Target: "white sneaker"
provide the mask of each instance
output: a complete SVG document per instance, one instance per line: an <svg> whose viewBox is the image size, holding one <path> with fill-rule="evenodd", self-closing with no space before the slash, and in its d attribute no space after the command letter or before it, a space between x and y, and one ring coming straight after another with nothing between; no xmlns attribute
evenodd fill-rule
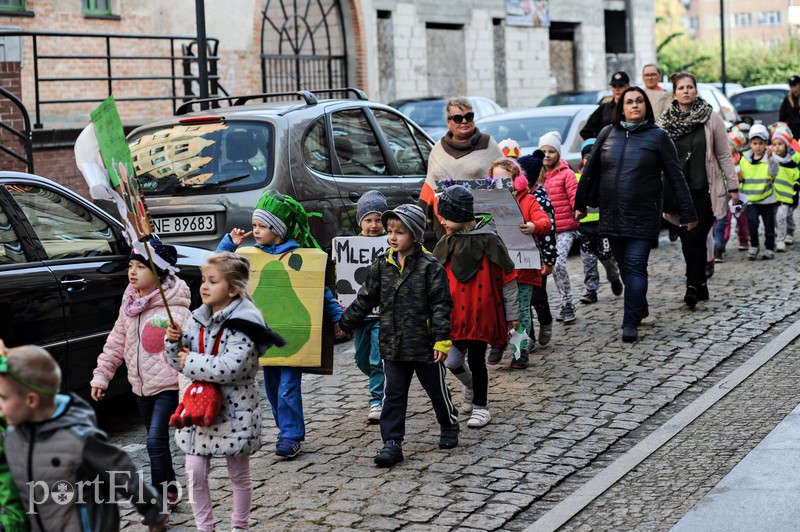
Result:
<svg viewBox="0 0 800 532"><path fill-rule="evenodd" d="M793 243L793 235L791 235L787 234L784 239L784 243L787 245L792 245Z"/></svg>
<svg viewBox="0 0 800 532"><path fill-rule="evenodd" d="M759 249L758 247L754 247L750 246L748 250L748 259L751 260L756 260L758 257L758 253Z"/></svg>
<svg viewBox="0 0 800 532"><path fill-rule="evenodd" d="M488 408L477 408L477 407L473 409L470 419L467 422L467 426L471 428L479 428L483 427L487 425L491 419L491 414L489 413Z"/></svg>
<svg viewBox="0 0 800 532"><path fill-rule="evenodd" d="M466 386L462 386L462 403L459 411L463 414L469 414L473 412L473 408L474 390Z"/></svg>
<svg viewBox="0 0 800 532"><path fill-rule="evenodd" d="M772 250L766 249L762 257L763 260L772 260L774 257L774 253Z"/></svg>
<svg viewBox="0 0 800 532"><path fill-rule="evenodd" d="M375 423L379 422L381 416L382 408L382 404L374 404L370 406L369 413L367 419L369 423Z"/></svg>
<svg viewBox="0 0 800 532"><path fill-rule="evenodd" d="M775 247L775 251L778 252L785 252L786 250L786 246L785 242L781 241L777 241Z"/></svg>

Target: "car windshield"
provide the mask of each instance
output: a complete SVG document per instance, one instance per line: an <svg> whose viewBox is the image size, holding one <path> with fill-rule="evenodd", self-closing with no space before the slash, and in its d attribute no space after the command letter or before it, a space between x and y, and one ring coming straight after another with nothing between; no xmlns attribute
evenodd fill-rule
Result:
<svg viewBox="0 0 800 532"><path fill-rule="evenodd" d="M445 110L444 108L445 100L424 100L422 101L416 101L405 103L398 108L402 113L409 117L416 123L424 128L433 126L442 127L446 127Z"/></svg>
<svg viewBox="0 0 800 532"><path fill-rule="evenodd" d="M562 105L583 104L597 104L600 97L599 92L593 92L573 93L562 93L552 94L543 99L539 104L538 107L542 107Z"/></svg>
<svg viewBox="0 0 800 532"><path fill-rule="evenodd" d="M551 131L559 131L562 139L566 139L568 130L573 119L572 116L543 116L513 119L508 119L501 121L494 121L490 123L483 123L479 125L481 131L490 135L497 140L510 138L516 141L523 147L537 146L540 137L545 133Z"/></svg>
<svg viewBox="0 0 800 532"><path fill-rule="evenodd" d="M140 132L128 139L137 176L145 195L162 195L204 193L248 189L265 185L271 180L274 164L272 129L266 124L215 121L183 123Z"/></svg>

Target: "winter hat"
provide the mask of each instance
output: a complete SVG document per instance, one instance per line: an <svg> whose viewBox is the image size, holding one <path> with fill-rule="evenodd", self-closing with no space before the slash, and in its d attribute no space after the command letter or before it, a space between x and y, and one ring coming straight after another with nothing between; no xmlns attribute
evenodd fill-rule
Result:
<svg viewBox="0 0 800 532"><path fill-rule="evenodd" d="M779 139L784 142L788 150L791 146L792 136L786 128L776 128L772 135L773 140L775 139Z"/></svg>
<svg viewBox="0 0 800 532"><path fill-rule="evenodd" d="M743 151L747 145L747 138L744 133L738 130L733 130L727 133L729 144L732 145L739 152Z"/></svg>
<svg viewBox="0 0 800 532"><path fill-rule="evenodd" d="M469 222L475 220L474 211L474 197L471 191L463 185L452 185L444 190L439 197L438 208L438 214L447 220L458 223Z"/></svg>
<svg viewBox="0 0 800 532"><path fill-rule="evenodd" d="M561 145L562 139L560 133L557 131L551 131L546 133L539 138L539 150L544 146L550 146L555 149L559 156L561 155Z"/></svg>
<svg viewBox="0 0 800 532"><path fill-rule="evenodd" d="M527 178L528 182L533 187L539 179L543 165L544 153L540 150L536 149L532 154L521 157L518 161L519 164Z"/></svg>
<svg viewBox="0 0 800 532"><path fill-rule="evenodd" d="M384 226L388 226L388 221L393 218L398 218L411 232L416 243L423 240L426 223L425 213L419 206L411 204L403 204L392 210L387 210L381 214L381 220Z"/></svg>
<svg viewBox="0 0 800 532"><path fill-rule="evenodd" d="M170 266L175 266L178 258L177 251L174 246L162 243L156 235L152 235L148 243L153 253ZM129 260L135 260L140 262L149 268L150 266L147 256L139 253L134 249L129 256ZM170 272L170 270L160 268L154 261L154 265L159 278L164 279Z"/></svg>
<svg viewBox="0 0 800 532"><path fill-rule="evenodd" d="M750 128L749 135L749 139L751 140L756 137L760 138L769 143L769 133L766 127L762 124L755 124Z"/></svg>
<svg viewBox="0 0 800 532"><path fill-rule="evenodd" d="M498 145L502 152L504 156L516 159L520 157L521 153L521 149L519 144L514 140L509 138L501 141Z"/></svg>
<svg viewBox="0 0 800 532"><path fill-rule="evenodd" d="M367 192L358 199L357 206L357 215L358 225L360 226L363 219L369 214L374 213L381 214L388 209L387 201L384 195L380 191L372 190Z"/></svg>
<svg viewBox="0 0 800 532"><path fill-rule="evenodd" d="M583 142L581 146L581 156L584 157L590 153L593 145L594 144L596 140L594 137Z"/></svg>
<svg viewBox="0 0 800 532"><path fill-rule="evenodd" d="M319 247L311 233L308 221L309 216L302 205L288 195L284 195L273 189L269 189L260 198L251 219L261 221L277 235L284 239L294 238L301 247Z"/></svg>

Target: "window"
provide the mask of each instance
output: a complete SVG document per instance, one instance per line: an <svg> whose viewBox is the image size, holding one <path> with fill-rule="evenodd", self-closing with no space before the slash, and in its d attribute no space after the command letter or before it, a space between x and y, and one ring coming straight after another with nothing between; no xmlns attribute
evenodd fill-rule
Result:
<svg viewBox="0 0 800 532"><path fill-rule="evenodd" d="M774 26L781 24L781 11L767 11L761 13L761 25Z"/></svg>
<svg viewBox="0 0 800 532"><path fill-rule="evenodd" d="M387 171L386 163L374 132L361 109L352 109L334 113L332 119L332 133L336 155L342 175L365 176L386 175Z"/></svg>
<svg viewBox="0 0 800 532"><path fill-rule="evenodd" d="M26 11L26 0L0 0L0 11Z"/></svg>
<svg viewBox="0 0 800 532"><path fill-rule="evenodd" d="M83 13L86 15L111 15L111 0L82 0L83 8Z"/></svg>
<svg viewBox="0 0 800 532"><path fill-rule="evenodd" d="M302 143L303 154L306 164L313 170L331 175L331 169L330 156L327 141L325 119L323 117L318 119L307 132L304 137Z"/></svg>
<svg viewBox="0 0 800 532"><path fill-rule="evenodd" d="M752 26L752 13L737 13L733 15L733 27L741 28L748 27Z"/></svg>
<svg viewBox="0 0 800 532"><path fill-rule="evenodd" d="M0 265L20 263L25 263L27 261L16 233L5 212L0 209Z"/></svg>
<svg viewBox="0 0 800 532"><path fill-rule="evenodd" d="M409 125L399 115L383 110L375 109L374 114L380 127L384 133L397 162L399 175L425 175L427 171L425 161L422 157L417 143L411 133Z"/></svg>

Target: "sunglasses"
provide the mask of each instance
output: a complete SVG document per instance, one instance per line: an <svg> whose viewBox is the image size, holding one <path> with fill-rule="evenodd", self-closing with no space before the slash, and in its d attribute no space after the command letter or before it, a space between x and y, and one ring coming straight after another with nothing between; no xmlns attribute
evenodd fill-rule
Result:
<svg viewBox="0 0 800 532"><path fill-rule="evenodd" d="M451 120L457 124L461 124L464 121L468 122L472 122L474 118L474 112L469 112L463 115L460 114L448 116L448 120Z"/></svg>

